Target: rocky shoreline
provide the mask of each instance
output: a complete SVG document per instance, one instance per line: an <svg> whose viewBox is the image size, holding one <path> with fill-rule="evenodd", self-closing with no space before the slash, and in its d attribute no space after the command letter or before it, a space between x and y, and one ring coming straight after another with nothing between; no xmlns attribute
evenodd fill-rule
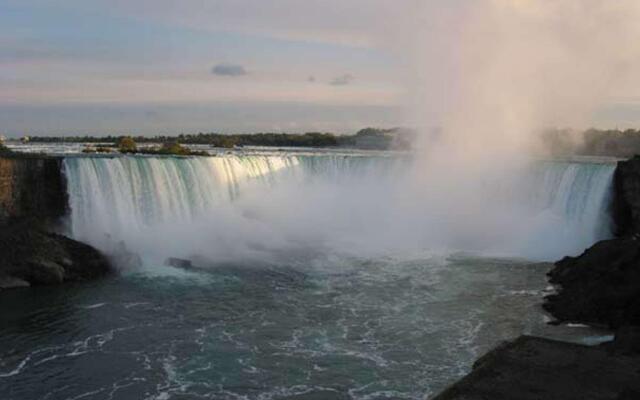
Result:
<svg viewBox="0 0 640 400"><path fill-rule="evenodd" d="M56 233L55 228L67 213L68 205L66 182L62 169L62 158L38 155L14 154L0 157L0 291L4 289L43 285L50 285L94 279L108 274L112 270L109 260L97 250L90 246Z"/></svg>
<svg viewBox="0 0 640 400"><path fill-rule="evenodd" d="M111 270L110 264L106 257L89 245L79 242L58 234L52 233L32 222L22 221L1 227L0 230L0 290L4 289L42 285L52 285L70 282L85 281L98 278L108 274Z"/></svg>
<svg viewBox="0 0 640 400"><path fill-rule="evenodd" d="M528 336L523 336L498 346L475 362L471 373L436 396L433 400L495 400L503 399L532 400L625 400L640 399L640 157L618 163L614 177L611 211L616 238L599 242L577 257L566 257L557 262L548 274L550 282L558 289L557 293L546 297L542 307L555 318L554 324L577 323L607 327L615 332L615 340L596 346L588 346Z"/></svg>

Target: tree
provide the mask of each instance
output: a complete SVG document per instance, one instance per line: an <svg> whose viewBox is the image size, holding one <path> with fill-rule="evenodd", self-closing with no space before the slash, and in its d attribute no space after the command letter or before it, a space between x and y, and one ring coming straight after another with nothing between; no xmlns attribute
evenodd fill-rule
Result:
<svg viewBox="0 0 640 400"><path fill-rule="evenodd" d="M219 142L219 146L217 147L228 148L233 148L235 145L234 139L225 137L226 138L222 138Z"/></svg>
<svg viewBox="0 0 640 400"><path fill-rule="evenodd" d="M137 147L136 143L132 137L127 136L125 137L121 137L118 141L117 145L120 152L125 153L134 153L137 151Z"/></svg>
<svg viewBox="0 0 640 400"><path fill-rule="evenodd" d="M189 155L190 153L189 149L184 147L177 142L167 142L162 145L160 152L164 154L181 155Z"/></svg>
<svg viewBox="0 0 640 400"><path fill-rule="evenodd" d="M13 151L6 146L2 143L0 141L0 155L6 155L13 154Z"/></svg>

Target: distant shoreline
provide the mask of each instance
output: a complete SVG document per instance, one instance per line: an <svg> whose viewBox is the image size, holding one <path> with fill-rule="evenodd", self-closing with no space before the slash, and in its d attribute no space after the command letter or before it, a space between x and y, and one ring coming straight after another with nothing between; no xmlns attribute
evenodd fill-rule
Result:
<svg viewBox="0 0 640 400"><path fill-rule="evenodd" d="M218 133L181 134L174 136L130 136L126 135L101 137L97 136L36 136L30 137L26 136L15 141L27 143L82 143L98 145L116 144L125 137L129 137L139 144L154 144L177 143L184 145L206 145L219 148L229 149L250 146L280 147L337 148L348 148L382 150L410 150L414 137L414 132L399 128L384 129L376 128L365 128L352 135L337 135L332 133L314 132L309 132L297 134L283 133L224 134Z"/></svg>

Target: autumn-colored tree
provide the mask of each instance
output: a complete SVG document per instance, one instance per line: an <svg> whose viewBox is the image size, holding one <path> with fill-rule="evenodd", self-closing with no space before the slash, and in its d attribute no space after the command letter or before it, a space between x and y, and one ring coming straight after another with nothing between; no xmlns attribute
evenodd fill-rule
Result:
<svg viewBox="0 0 640 400"><path fill-rule="evenodd" d="M127 136L125 137L121 137L118 141L117 145L120 152L125 153L134 153L137 151L137 147L136 143L132 137Z"/></svg>

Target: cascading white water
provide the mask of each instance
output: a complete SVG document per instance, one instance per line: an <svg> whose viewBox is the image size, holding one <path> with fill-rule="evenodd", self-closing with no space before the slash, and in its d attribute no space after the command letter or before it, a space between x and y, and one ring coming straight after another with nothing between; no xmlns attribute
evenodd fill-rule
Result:
<svg viewBox="0 0 640 400"><path fill-rule="evenodd" d="M612 236L612 222L609 211L612 188L612 182L615 164L605 163L539 161L532 164L527 170L518 186L520 201L534 212L520 223L529 224L526 242L518 247L517 254L535 258L540 249L554 258L577 254L598 241Z"/></svg>
<svg viewBox="0 0 640 400"><path fill-rule="evenodd" d="M576 228L581 228L587 242L592 242L611 235L611 223L608 210L610 200L612 179L616 166L610 164L552 162L538 162L533 169L534 179L529 192L537 209L546 210L563 217L564 222Z"/></svg>
<svg viewBox="0 0 640 400"><path fill-rule="evenodd" d="M269 157L251 157L247 158L231 157L192 158L117 157L113 158L69 158L64 161L69 184L70 205L72 210L71 227L74 236L96 242L94 235L108 234L117 238L128 232L134 231L141 232L145 227L177 220L190 220L210 209L236 198L245 184L252 180L268 181L274 179L276 172L293 167L297 162L296 158Z"/></svg>
<svg viewBox="0 0 640 400"><path fill-rule="evenodd" d="M338 242L348 243L341 248L357 249L355 242L368 243L377 250L397 250L397 244L411 242L414 247L428 248L442 229L429 218L430 206L428 198L420 202L420 210L406 209L394 202L393 193L399 190L409 159L404 157L315 155L229 155L214 157L179 158L175 157L70 157L65 160L71 211L71 231L73 236L104 249L113 241L124 241L132 249L142 252L152 252L159 256L227 253L231 258L249 252L277 251L287 248L291 243L332 247ZM485 215L506 210L504 204L509 204L509 217L515 220L505 226L514 231L501 236L508 238L487 248L491 251L535 258L547 258L576 253L598 240L610 235L607 207L614 165L610 164L551 162L538 161L531 164L514 178L487 184L486 189L496 210L485 209ZM460 250L457 243L444 243Z"/></svg>

